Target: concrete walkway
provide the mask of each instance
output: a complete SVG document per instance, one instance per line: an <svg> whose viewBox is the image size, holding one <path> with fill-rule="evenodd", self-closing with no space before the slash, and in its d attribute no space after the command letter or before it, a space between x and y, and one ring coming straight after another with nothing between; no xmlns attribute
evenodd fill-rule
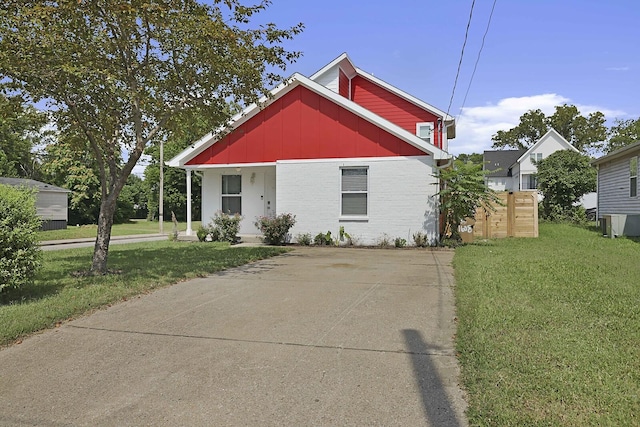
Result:
<svg viewBox="0 0 640 427"><path fill-rule="evenodd" d="M451 251L298 248L288 254L199 279L187 281L111 307L36 336L0 352L0 426L214 426L351 426L466 426L464 397L458 386L458 368L452 341L455 330Z"/></svg>

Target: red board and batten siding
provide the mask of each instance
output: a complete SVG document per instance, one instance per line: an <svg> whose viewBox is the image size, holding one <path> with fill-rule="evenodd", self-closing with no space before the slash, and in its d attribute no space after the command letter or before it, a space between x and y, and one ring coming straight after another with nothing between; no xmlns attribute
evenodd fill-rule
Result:
<svg viewBox="0 0 640 427"><path fill-rule="evenodd" d="M382 87L360 76L355 76L351 81L351 100L374 113L397 125L413 134L416 134L416 123L423 122L430 122L434 124L434 143L438 148L442 148L442 136L437 124L437 120L439 117L404 99Z"/></svg>
<svg viewBox="0 0 640 427"><path fill-rule="evenodd" d="M424 156L426 153L394 136L373 124L303 86L298 86L280 98L216 143L205 149L186 164L189 165L259 163L298 159L369 157Z"/></svg>
<svg viewBox="0 0 640 427"><path fill-rule="evenodd" d="M348 99L350 99L349 92L349 80L345 73L340 68L339 71L339 94L344 97Z"/></svg>

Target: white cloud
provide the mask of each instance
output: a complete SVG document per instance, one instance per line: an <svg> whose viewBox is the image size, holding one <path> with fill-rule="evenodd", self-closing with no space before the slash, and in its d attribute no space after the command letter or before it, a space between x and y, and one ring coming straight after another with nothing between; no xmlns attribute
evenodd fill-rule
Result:
<svg viewBox="0 0 640 427"><path fill-rule="evenodd" d="M144 179L144 171L146 167L150 162L151 157L149 155L143 154L134 167L132 171L132 174L139 176L139 177Z"/></svg>
<svg viewBox="0 0 640 427"><path fill-rule="evenodd" d="M529 96L505 98L501 100L496 104L490 104L483 106L464 108L457 121L456 129L457 133L456 138L450 141L449 150L452 154L468 153L481 153L485 150L491 149L491 137L499 130L507 130L517 125L521 115L530 110L540 109L547 115L553 114L556 106L564 104L574 104L582 114L588 114L595 111L601 111L607 118L626 116L625 112L618 110L610 110L596 106L575 104L570 99L554 93Z"/></svg>

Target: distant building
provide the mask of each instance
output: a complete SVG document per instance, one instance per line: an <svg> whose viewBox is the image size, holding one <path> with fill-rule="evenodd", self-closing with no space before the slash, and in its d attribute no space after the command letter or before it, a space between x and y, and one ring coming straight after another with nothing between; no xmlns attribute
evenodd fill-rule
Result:
<svg viewBox="0 0 640 427"><path fill-rule="evenodd" d="M37 190L36 201L36 207L38 216L43 220L42 226L42 230L47 230L66 229L68 218L68 199L67 195L71 191L66 189L49 184L30 179L12 178L8 178L0 177L0 184Z"/></svg>

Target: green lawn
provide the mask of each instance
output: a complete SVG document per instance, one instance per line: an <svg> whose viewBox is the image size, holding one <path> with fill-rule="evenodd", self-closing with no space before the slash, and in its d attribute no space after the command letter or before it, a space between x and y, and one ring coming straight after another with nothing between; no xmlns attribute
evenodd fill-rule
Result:
<svg viewBox="0 0 640 427"><path fill-rule="evenodd" d="M97 225L72 226L70 224L67 229L59 230L42 231L38 234L40 241L85 238L95 238L97 233ZM149 221L142 219L137 219L124 224L114 224L112 230L112 236L118 236L144 234L154 234L159 233L159 223L156 221ZM171 233L173 229L173 223L169 221L165 221L163 225L164 233ZM179 231L186 231L186 222L179 222L178 227ZM199 220L192 223L192 229L197 230L201 223Z"/></svg>
<svg viewBox="0 0 640 427"><path fill-rule="evenodd" d="M109 251L109 268L122 273L98 277L74 277L71 273L90 268L93 247L43 252L43 266L34 284L17 291L3 292L0 296L0 346L8 344L24 336L39 330L54 326L57 322L78 316L114 302L189 278L203 276L221 270L283 253L287 249L276 247L231 247L223 243L198 243L161 241L112 246Z"/></svg>
<svg viewBox="0 0 640 427"><path fill-rule="evenodd" d="M468 392L470 404L468 413L471 425L494 426L554 425L563 426L594 426L599 425L640 426L640 243L631 239L606 239L596 231L567 225L541 224L539 239L506 239L457 248L454 260L458 317L457 345L463 372L463 382Z"/></svg>

